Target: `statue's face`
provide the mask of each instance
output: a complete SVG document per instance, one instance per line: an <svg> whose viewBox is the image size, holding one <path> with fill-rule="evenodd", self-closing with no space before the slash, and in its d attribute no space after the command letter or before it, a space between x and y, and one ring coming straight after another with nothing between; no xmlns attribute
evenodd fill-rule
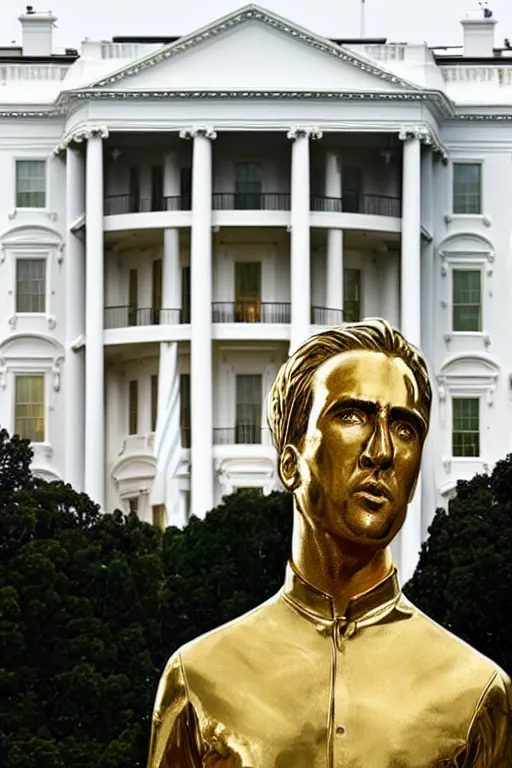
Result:
<svg viewBox="0 0 512 768"><path fill-rule="evenodd" d="M420 405L418 385L410 369L401 359L370 351L352 351L339 354L320 366L312 382L312 406L306 435L299 452L300 484L295 493L299 507L311 522L336 538L381 547L387 546L403 525L408 504L413 495L420 468L423 441L427 428Z"/></svg>

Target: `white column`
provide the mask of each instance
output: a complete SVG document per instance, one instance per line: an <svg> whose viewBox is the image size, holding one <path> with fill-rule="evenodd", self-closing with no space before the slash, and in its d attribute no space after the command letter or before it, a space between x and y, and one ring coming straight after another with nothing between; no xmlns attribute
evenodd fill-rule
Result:
<svg viewBox="0 0 512 768"><path fill-rule="evenodd" d="M66 256L65 260L66 292L65 404L65 481L78 491L83 491L84 483L85 385L85 357L83 344L78 340L85 335L84 244L71 230L72 226L85 211L85 199L84 157L76 149L68 147L66 153Z"/></svg>
<svg viewBox="0 0 512 768"><path fill-rule="evenodd" d="M310 263L310 155L309 138L321 138L321 133L315 129L296 128L288 132L288 138L293 139L292 152L291 185L291 321L290 354L311 335L311 286Z"/></svg>
<svg viewBox="0 0 512 768"><path fill-rule="evenodd" d="M326 308L343 311L343 231L338 229L328 229L327 234L326 292ZM342 182L341 159L335 154L328 152L326 158L326 176L325 191L326 197L340 199L342 195Z"/></svg>
<svg viewBox="0 0 512 768"><path fill-rule="evenodd" d="M404 132L401 136L404 143L403 166L402 203L403 208L402 219L401 297L401 331L410 343L419 346L421 341L421 302L420 279L421 191L420 138L413 132Z"/></svg>
<svg viewBox="0 0 512 768"><path fill-rule="evenodd" d="M421 146L418 131L402 131L399 137L404 141L403 164L402 205L401 304L401 330L407 340L419 348L421 341L421 263L420 259L421 229ZM407 517L400 536L400 570L402 583L406 583L413 575L418 559L422 541L421 511L422 485L420 474L414 498L408 509Z"/></svg>
<svg viewBox="0 0 512 768"><path fill-rule="evenodd" d="M105 478L105 424L104 379L104 298L103 231L103 140L109 134L103 129L91 130L87 142L86 173L86 356L85 401L86 426L85 433L85 492L104 510Z"/></svg>
<svg viewBox="0 0 512 768"><path fill-rule="evenodd" d="M164 248L162 270L162 310L179 310L181 306L181 274L179 229L164 229ZM180 193L180 173L178 156L174 153L165 154L164 163L164 172L163 189L165 197L178 197ZM175 312L168 313L164 311L162 321L163 323L176 321Z"/></svg>
<svg viewBox="0 0 512 768"><path fill-rule="evenodd" d="M400 258L398 253L390 251L380 257L380 268L379 272L380 286L380 312L382 317L386 320L394 327L398 327L400 323Z"/></svg>
<svg viewBox="0 0 512 768"><path fill-rule="evenodd" d="M193 137L192 198L191 266L191 368L190 372L191 404L191 514L202 518L214 507L213 478L213 456L212 329L212 141L216 136L212 129L201 128L179 134L184 138Z"/></svg>

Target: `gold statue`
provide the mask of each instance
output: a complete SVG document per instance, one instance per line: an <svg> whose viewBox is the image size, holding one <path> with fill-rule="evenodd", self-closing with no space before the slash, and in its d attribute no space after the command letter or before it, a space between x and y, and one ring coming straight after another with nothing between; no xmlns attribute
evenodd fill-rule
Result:
<svg viewBox="0 0 512 768"><path fill-rule="evenodd" d="M402 595L388 546L404 522L420 470L422 450L429 424L431 389L424 358L383 320L371 320L318 334L303 344L280 369L269 398L269 419L278 453L281 482L295 496L292 553L283 588L276 596L244 616L186 645L171 657L160 682L154 709L149 768L445 768L512 768L511 682L501 669L421 613Z"/></svg>

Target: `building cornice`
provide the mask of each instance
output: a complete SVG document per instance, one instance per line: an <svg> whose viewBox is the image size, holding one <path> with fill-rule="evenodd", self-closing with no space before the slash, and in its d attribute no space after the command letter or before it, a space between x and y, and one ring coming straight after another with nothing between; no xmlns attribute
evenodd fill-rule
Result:
<svg viewBox="0 0 512 768"><path fill-rule="evenodd" d="M187 52L201 44L211 40L248 21L257 21L294 39L316 50L347 62L365 72L376 77L385 82L411 89L415 89L420 87L382 68L356 53L334 43L255 5L249 5L240 10L230 14L211 24L162 48L135 62L118 70L110 75L91 84L94 87L104 87L136 75L166 60Z"/></svg>
<svg viewBox="0 0 512 768"><path fill-rule="evenodd" d="M416 139L425 145L431 147L434 154L439 156L443 163L448 163L448 152L444 146L434 134L429 126L422 122L421 124L407 125L401 127L398 134L399 141L405 141L412 139Z"/></svg>

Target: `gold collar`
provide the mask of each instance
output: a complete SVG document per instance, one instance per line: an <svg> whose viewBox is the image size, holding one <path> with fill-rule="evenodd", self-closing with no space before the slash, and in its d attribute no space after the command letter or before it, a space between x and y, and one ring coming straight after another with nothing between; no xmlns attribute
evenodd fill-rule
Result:
<svg viewBox="0 0 512 768"><path fill-rule="evenodd" d="M290 560L287 566L283 594L286 599L293 604L302 612L307 614L314 620L322 619L330 621L342 619L351 622L358 621L374 614L380 615L387 608L391 608L397 603L401 596L401 591L396 566L386 578L365 592L352 598L349 602L345 616L341 617L336 614L333 598L304 580Z"/></svg>

